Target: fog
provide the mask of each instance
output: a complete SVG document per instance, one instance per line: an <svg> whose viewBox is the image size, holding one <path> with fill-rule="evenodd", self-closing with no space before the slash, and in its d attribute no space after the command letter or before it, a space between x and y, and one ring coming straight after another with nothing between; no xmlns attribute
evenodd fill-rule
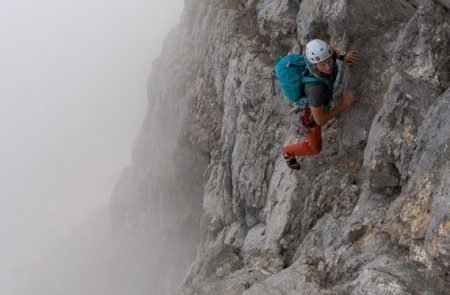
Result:
<svg viewBox="0 0 450 295"><path fill-rule="evenodd" d="M88 213L107 204L120 169L129 163L132 144L138 132L146 110L146 83L153 59L159 55L164 37L179 20L184 0L131 0L127 1L107 0L1 0L0 5L0 139L0 294L19 294L12 291L36 270L32 267L59 242L73 235L77 228L85 222Z"/></svg>

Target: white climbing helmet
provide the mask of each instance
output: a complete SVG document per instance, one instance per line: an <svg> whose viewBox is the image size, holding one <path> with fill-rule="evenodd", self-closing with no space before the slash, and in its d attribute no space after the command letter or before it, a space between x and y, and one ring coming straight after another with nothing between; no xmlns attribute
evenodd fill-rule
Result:
<svg viewBox="0 0 450 295"><path fill-rule="evenodd" d="M316 64L321 62L332 56L333 52L333 51L329 45L325 42L319 39L315 39L311 41L306 45L306 56L309 62L313 64Z"/></svg>

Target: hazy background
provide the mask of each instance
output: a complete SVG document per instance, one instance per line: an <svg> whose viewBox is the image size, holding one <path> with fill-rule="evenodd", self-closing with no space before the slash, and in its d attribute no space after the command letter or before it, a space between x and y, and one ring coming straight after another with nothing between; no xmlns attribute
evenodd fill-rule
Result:
<svg viewBox="0 0 450 295"><path fill-rule="evenodd" d="M129 163L132 143L140 128L146 109L146 81L151 69L151 61L159 55L164 36L179 20L184 0L124 0L0 0L0 241L0 295L11 294L13 286L30 272L29 268L56 242L70 236L74 229L85 220L86 214L107 203L120 169Z"/></svg>

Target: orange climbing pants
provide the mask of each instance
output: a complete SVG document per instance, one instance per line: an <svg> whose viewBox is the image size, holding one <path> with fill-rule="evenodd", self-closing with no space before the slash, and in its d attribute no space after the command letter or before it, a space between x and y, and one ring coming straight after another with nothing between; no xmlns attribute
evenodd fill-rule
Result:
<svg viewBox="0 0 450 295"><path fill-rule="evenodd" d="M305 141L300 142L288 145L283 148L283 153L288 157L308 155L315 155L320 153L322 148L321 127L317 125L313 126L315 127L310 128L305 131L306 139Z"/></svg>

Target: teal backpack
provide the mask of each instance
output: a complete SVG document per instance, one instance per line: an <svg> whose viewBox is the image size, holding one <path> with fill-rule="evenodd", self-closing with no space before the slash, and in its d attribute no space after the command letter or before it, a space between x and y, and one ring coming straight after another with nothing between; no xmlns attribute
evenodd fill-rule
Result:
<svg viewBox="0 0 450 295"><path fill-rule="evenodd" d="M272 82L273 94L275 97L276 93L275 80L278 80L283 94L290 102L303 105L307 103L304 99L305 94L304 91L304 83L320 82L326 84L331 90L338 70L336 63L334 65L332 80L317 76L312 69L310 70L309 65L303 56L298 54L290 54L283 57L276 62L272 76ZM309 70L314 76L305 75Z"/></svg>

